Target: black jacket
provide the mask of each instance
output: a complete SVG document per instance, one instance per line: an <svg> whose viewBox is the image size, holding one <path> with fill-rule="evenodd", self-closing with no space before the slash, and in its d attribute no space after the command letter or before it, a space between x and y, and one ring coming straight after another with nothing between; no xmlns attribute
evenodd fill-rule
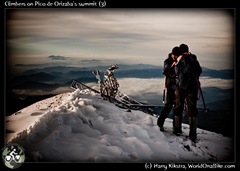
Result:
<svg viewBox="0 0 240 171"><path fill-rule="evenodd" d="M173 65L172 67L173 62L175 62L171 57L171 52L168 56L168 57L164 62L164 68L162 72L164 76L165 75L166 78L165 87L173 89L175 89L176 82L175 77L175 70Z"/></svg>

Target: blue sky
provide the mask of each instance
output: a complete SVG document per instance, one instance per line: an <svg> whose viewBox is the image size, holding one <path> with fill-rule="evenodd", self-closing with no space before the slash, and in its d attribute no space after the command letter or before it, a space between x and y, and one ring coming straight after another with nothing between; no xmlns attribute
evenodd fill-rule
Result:
<svg viewBox="0 0 240 171"><path fill-rule="evenodd" d="M90 65L92 61L110 61L115 60L119 62L132 64L141 63L145 64L162 65L164 60L173 47L184 43L188 44L191 52L197 55L202 66L213 69L233 69L234 56L235 50L235 22L234 9L166 9L162 8L146 9L89 9L78 8L74 9L54 8L45 9L37 8L35 9L6 9L6 43L8 64L12 65L19 64L47 64L51 63L55 65L61 63L67 65L80 65L82 60L85 61L84 65ZM87 59L91 62L86 64Z"/></svg>

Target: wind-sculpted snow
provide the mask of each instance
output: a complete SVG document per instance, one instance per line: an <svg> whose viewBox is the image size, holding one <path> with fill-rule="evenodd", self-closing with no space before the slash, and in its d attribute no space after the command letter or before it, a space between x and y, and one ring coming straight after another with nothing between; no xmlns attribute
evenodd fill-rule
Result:
<svg viewBox="0 0 240 171"><path fill-rule="evenodd" d="M216 133L200 129L197 130L198 136L198 141L195 145L187 138L189 127L187 124L183 124L183 135L178 137L172 135L172 119L167 119L165 123L166 132L161 133L156 125L157 118L137 110L132 110L122 109L107 101L103 100L101 96L92 92L76 90L72 92L61 94L36 103L10 116L6 116L6 128L8 132L5 139L9 143L18 143L24 147L27 157L27 161L43 162L142 162L196 162L214 162L233 161L233 153L234 149L233 140Z"/></svg>

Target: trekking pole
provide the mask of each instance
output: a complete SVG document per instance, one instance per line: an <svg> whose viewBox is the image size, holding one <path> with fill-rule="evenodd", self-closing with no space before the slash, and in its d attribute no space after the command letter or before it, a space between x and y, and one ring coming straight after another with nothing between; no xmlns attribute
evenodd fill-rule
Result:
<svg viewBox="0 0 240 171"><path fill-rule="evenodd" d="M164 87L163 94L163 105L165 102L165 92L166 94L165 89Z"/></svg>
<svg viewBox="0 0 240 171"><path fill-rule="evenodd" d="M164 84L163 97L163 104L165 104L166 92L166 75L164 78Z"/></svg>
<svg viewBox="0 0 240 171"><path fill-rule="evenodd" d="M208 110L206 106L203 94L201 87L200 88L201 94L204 107L204 111L207 112L208 112Z"/></svg>
<svg viewBox="0 0 240 171"><path fill-rule="evenodd" d="M201 95L204 107L204 111L207 112L208 112L208 108L207 110L206 106L203 94L200 83L199 81L199 88Z"/></svg>

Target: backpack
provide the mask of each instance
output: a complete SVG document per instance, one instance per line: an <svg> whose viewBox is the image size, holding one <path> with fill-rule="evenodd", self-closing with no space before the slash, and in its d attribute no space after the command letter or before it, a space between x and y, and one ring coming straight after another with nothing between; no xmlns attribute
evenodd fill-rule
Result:
<svg viewBox="0 0 240 171"><path fill-rule="evenodd" d="M175 71L178 77L177 78L177 83L182 89L197 88L199 84L199 76L201 75L202 71L202 70L196 56L193 54L186 54L188 55L183 55L181 59L175 68Z"/></svg>

